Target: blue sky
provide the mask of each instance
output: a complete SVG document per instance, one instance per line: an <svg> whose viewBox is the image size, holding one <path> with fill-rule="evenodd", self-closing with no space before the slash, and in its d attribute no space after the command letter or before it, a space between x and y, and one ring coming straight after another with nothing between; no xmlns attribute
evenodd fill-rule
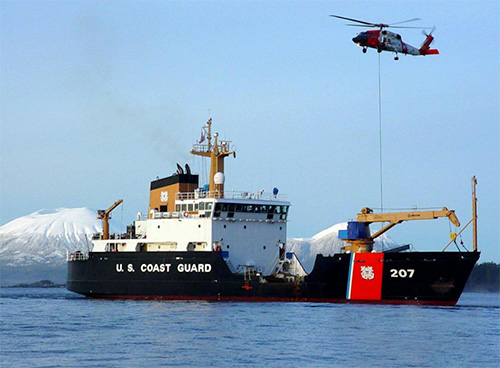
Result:
<svg viewBox="0 0 500 368"><path fill-rule="evenodd" d="M73 1L1 1L0 6L1 199L0 224L43 208L72 207L106 208L121 197L125 204L113 214L125 225L133 220L137 211L147 212L149 181L175 172L175 162L189 163L195 171L203 171L203 163L187 153L200 135L200 128L211 115L218 133L234 143L238 157L226 160L226 189L254 191L278 187L292 203L288 232L290 237L309 237L334 224L353 218L362 207L380 207L378 84L378 54L372 49L365 54L350 40L364 28L350 27L328 15L336 14L368 21L390 23L417 17L423 19L412 25L436 26L434 46L441 55L423 57L401 56L396 63L391 53L381 53L383 192L384 208L453 207L464 225L471 218L470 177L478 177L479 215L479 246L483 253L481 261L500 261L500 149L500 46L500 3L496 1ZM388 234L399 243L412 243L418 250L439 250L448 242L450 228L446 219L436 221L405 223ZM425 37L417 29L398 30L406 43L419 47ZM464 231L463 242L470 248L471 230Z"/></svg>

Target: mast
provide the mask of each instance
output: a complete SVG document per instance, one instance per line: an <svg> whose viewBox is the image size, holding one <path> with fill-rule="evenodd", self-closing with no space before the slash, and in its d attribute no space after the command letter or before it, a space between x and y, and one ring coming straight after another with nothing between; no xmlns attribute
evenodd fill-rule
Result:
<svg viewBox="0 0 500 368"><path fill-rule="evenodd" d="M224 183L216 183L214 178L217 173L221 173L224 174L224 158L232 154L235 158L235 151L230 151L229 148L231 141L219 141L218 133L212 134L211 126L212 124L212 118L209 118L207 125L203 127L209 144L204 145L200 143L194 144L190 153L194 155L210 158L210 166L209 191L211 196L222 197L224 193ZM212 136L214 138L214 142L212 145Z"/></svg>
<svg viewBox="0 0 500 368"><path fill-rule="evenodd" d="M472 195L472 200L473 220L473 251L477 252L477 204L476 189L477 181L474 175L472 178L472 184L473 188Z"/></svg>

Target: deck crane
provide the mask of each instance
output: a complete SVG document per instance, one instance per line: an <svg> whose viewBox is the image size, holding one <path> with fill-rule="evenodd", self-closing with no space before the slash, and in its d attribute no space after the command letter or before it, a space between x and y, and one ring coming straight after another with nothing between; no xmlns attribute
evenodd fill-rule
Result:
<svg viewBox="0 0 500 368"><path fill-rule="evenodd" d="M420 220L429 220L444 217L448 217L451 223L456 227L460 227L460 223L454 211L444 207L440 210L414 211L387 213L373 213L372 209L365 207L357 214L356 221L352 221L348 222L347 230L340 230L338 234L339 239L340 239L348 244L344 247L344 252L362 253L371 252L373 248L374 240L396 225L405 221ZM476 189L477 181L474 175L472 178L472 219L456 234L450 234L451 240L442 251L445 251L451 243L455 241L456 237L462 233L472 222L473 226L473 251L477 253L477 204ZM382 223L389 222L377 232L371 234L369 225L376 222Z"/></svg>
<svg viewBox="0 0 500 368"><path fill-rule="evenodd" d="M110 214L117 206L123 202L123 200L121 199L117 201L111 206L106 210L97 210L98 216L97 218L102 220L103 228L103 235L102 239L106 240L109 239L109 221L111 218Z"/></svg>
<svg viewBox="0 0 500 368"><path fill-rule="evenodd" d="M420 220L426 220L435 219L443 217L448 217L451 223L459 228L460 224L454 210L448 210L445 206L441 210L419 211L398 212L388 213L373 213L372 209L365 207L361 211L357 216L356 221L348 222L348 230L343 233L339 233L339 237L348 243L344 250L359 253L367 252L371 251L375 239L396 225L405 221ZM369 225L375 222L389 222L378 231L373 234L370 233Z"/></svg>

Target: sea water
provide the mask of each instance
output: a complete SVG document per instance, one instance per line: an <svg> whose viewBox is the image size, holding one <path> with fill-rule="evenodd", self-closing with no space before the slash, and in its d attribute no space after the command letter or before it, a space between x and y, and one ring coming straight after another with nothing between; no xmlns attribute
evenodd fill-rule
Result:
<svg viewBox="0 0 500 368"><path fill-rule="evenodd" d="M500 367L500 294L464 293L456 307L441 307L296 303L254 303L232 302L103 300L88 299L61 289L0 289L0 367L278 367Z"/></svg>

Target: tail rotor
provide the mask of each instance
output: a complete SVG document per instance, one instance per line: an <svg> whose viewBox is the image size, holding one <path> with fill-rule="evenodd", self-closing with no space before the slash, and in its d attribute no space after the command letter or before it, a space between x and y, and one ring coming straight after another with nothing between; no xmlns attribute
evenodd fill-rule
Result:
<svg viewBox="0 0 500 368"><path fill-rule="evenodd" d="M425 29L422 30L422 34L426 36L427 37L432 36L432 34L435 30L436 28L434 25L429 33L427 33Z"/></svg>
<svg viewBox="0 0 500 368"><path fill-rule="evenodd" d="M436 28L435 25L428 34L425 30L426 29L422 30L422 32L426 37L425 41L424 41L419 50L421 55L438 54L440 52L436 49L430 49L430 47L434 40L434 38L432 34Z"/></svg>

